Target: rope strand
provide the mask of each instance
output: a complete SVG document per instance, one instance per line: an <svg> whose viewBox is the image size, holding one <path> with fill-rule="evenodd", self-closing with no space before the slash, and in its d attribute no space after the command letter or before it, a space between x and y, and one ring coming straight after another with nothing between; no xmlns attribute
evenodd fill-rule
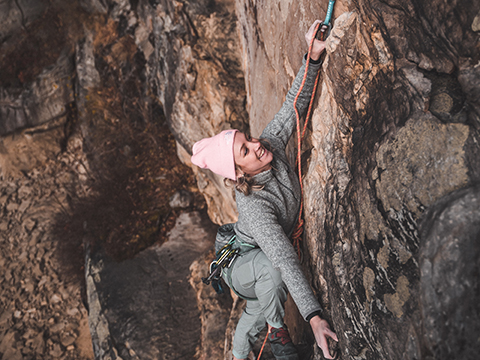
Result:
<svg viewBox="0 0 480 360"><path fill-rule="evenodd" d="M260 360L262 354L267 340L268 338L268 336L270 332L268 328L268 323L267 326L267 333L263 342L262 346L258 355L258 356L257 360Z"/></svg>
<svg viewBox="0 0 480 360"><path fill-rule="evenodd" d="M318 84L319 73L317 73L305 121L302 132L300 129L300 117L296 104L305 84L308 72L310 61L310 56L315 36L315 34L310 41L304 75L300 88L294 100L294 108L296 116L297 138L297 159L298 171L301 193L301 199L299 215L295 229L292 235L292 243L298 254L299 258L301 258L301 250L300 246L304 222L302 217L303 215L303 197L304 193L302 177L301 151L301 147L305 134L308 123L310 119L315 95ZM321 23L316 25L314 33L316 34Z"/></svg>

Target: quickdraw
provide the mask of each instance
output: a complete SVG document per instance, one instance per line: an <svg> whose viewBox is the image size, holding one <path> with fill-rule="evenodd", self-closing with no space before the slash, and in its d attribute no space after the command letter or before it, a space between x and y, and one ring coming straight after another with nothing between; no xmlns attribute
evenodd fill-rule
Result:
<svg viewBox="0 0 480 360"><path fill-rule="evenodd" d="M216 258L210 265L209 269L210 275L206 278L202 278L202 282L209 286L211 282L213 287L218 294L225 293L221 285L220 280L222 273L222 269L230 267L238 255L239 249L237 248L233 249L232 247L237 236L233 236L216 254Z"/></svg>

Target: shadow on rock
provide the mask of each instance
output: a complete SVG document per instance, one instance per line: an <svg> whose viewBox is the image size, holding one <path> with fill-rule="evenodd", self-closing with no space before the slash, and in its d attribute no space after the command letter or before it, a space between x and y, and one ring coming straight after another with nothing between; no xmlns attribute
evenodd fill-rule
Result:
<svg viewBox="0 0 480 360"><path fill-rule="evenodd" d="M197 212L182 213L177 219L175 226L170 233L168 241L161 245L153 246L139 253L133 258L118 263L99 253L87 258L86 274L89 309L89 319L96 358L103 358L117 354L123 359L194 358L201 339L201 322L196 293L189 282L191 264L204 253L212 248L216 230L207 217Z"/></svg>

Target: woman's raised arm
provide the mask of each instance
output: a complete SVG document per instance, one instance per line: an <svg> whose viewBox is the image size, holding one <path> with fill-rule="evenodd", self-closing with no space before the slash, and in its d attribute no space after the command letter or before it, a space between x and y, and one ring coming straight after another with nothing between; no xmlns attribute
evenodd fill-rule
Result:
<svg viewBox="0 0 480 360"><path fill-rule="evenodd" d="M283 149L284 148L293 132L296 122L296 117L294 107L294 101L302 84L305 72L306 55L302 66L297 74L281 108L272 121L267 125L260 138L266 138L280 147L279 140ZM316 76L318 71L321 66L321 62L320 57L325 48L325 42L314 39L310 56L310 62L306 79L301 92L297 100L297 110L301 116L307 109L315 83ZM314 36L316 26L320 21L316 20L309 29L305 36L308 46Z"/></svg>

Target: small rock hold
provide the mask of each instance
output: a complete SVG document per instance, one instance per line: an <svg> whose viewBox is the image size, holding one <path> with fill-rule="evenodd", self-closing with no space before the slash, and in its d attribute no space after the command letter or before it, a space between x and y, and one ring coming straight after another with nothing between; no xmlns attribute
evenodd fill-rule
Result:
<svg viewBox="0 0 480 360"><path fill-rule="evenodd" d="M26 259L28 254L29 253L25 251L23 252L22 252L18 258L18 261L22 261Z"/></svg>
<svg viewBox="0 0 480 360"><path fill-rule="evenodd" d="M60 288L59 291L63 300L65 300L69 298L69 292L64 288Z"/></svg>
<svg viewBox="0 0 480 360"><path fill-rule="evenodd" d="M480 12L479 12L474 19L472 23L471 28L473 31L478 32L480 31Z"/></svg>
<svg viewBox="0 0 480 360"><path fill-rule="evenodd" d="M32 347L36 354L43 354L45 350L45 342L43 337L43 333L39 333L34 339L32 343Z"/></svg>
<svg viewBox="0 0 480 360"><path fill-rule="evenodd" d="M8 196L6 195L4 195L0 197L0 208L2 208L7 202Z"/></svg>
<svg viewBox="0 0 480 360"><path fill-rule="evenodd" d="M29 208L30 204L31 204L31 200L27 199L25 201L24 199L18 209L18 211L22 213Z"/></svg>
<svg viewBox="0 0 480 360"><path fill-rule="evenodd" d="M9 212L13 212L16 211L19 207L20 206L16 203L10 203L6 206L6 210Z"/></svg>
<svg viewBox="0 0 480 360"><path fill-rule="evenodd" d="M24 221L24 226L25 230L29 233L31 233L34 228L36 224L36 221L30 218L29 218Z"/></svg>
<svg viewBox="0 0 480 360"><path fill-rule="evenodd" d="M6 221L4 221L0 223L0 231L7 231L8 229L8 222Z"/></svg>
<svg viewBox="0 0 480 360"><path fill-rule="evenodd" d="M65 328L65 324L62 322L59 323L54 325L50 328L50 332L53 334L60 333Z"/></svg>
<svg viewBox="0 0 480 360"><path fill-rule="evenodd" d="M40 266L37 262L32 268L32 278L36 279L36 280L41 278L42 276L42 272L40 268Z"/></svg>
<svg viewBox="0 0 480 360"><path fill-rule="evenodd" d="M44 275L41 279L37 286L40 288L41 287L46 284L49 280L49 277ZM34 274L38 275L38 273L36 273ZM39 267L38 270L40 270ZM36 268L35 271L37 271Z"/></svg>
<svg viewBox="0 0 480 360"><path fill-rule="evenodd" d="M55 294L51 297L51 302L55 304L57 304L61 302L62 300L62 299L59 295Z"/></svg>
<svg viewBox="0 0 480 360"><path fill-rule="evenodd" d="M23 335L22 334L22 338L26 340L27 339L28 339L32 338L35 334L35 332L31 329L27 329Z"/></svg>
<svg viewBox="0 0 480 360"><path fill-rule="evenodd" d="M27 283L24 288L26 289L24 290L30 293L32 293L34 289L34 285L31 283Z"/></svg>
<svg viewBox="0 0 480 360"><path fill-rule="evenodd" d="M27 186L23 185L25 186L21 186L18 190L18 196L20 199L27 198L31 193L32 192L31 187Z"/></svg>
<svg viewBox="0 0 480 360"><path fill-rule="evenodd" d="M189 192L185 190L180 190L176 192L175 192L173 196L170 199L170 200L169 204L171 208L187 208L191 206L193 199L192 194Z"/></svg>
<svg viewBox="0 0 480 360"><path fill-rule="evenodd" d="M49 354L55 358L60 358L58 357L62 356L63 352L60 345L58 344L54 344L52 349Z"/></svg>
<svg viewBox="0 0 480 360"><path fill-rule="evenodd" d="M70 335L68 336L63 337L62 336L61 343L64 347L67 347L71 345L75 342L75 337L74 337Z"/></svg>
<svg viewBox="0 0 480 360"><path fill-rule="evenodd" d="M71 308L73 309L68 309L67 312L68 315L71 316L76 316L79 312L77 308Z"/></svg>

